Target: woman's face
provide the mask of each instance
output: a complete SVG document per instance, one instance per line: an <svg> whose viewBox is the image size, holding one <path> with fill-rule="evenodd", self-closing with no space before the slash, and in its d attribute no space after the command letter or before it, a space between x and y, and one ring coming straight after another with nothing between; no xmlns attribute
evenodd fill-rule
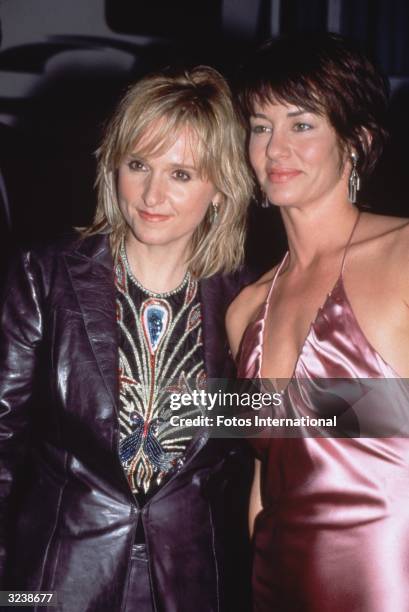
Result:
<svg viewBox="0 0 409 612"><path fill-rule="evenodd" d="M194 150L197 140L189 127L183 127L175 140L170 143L168 148L156 154L142 156L137 152L146 149L149 142L149 134L141 139L137 149L125 158L119 167L117 185L119 206L129 228L128 237L146 245L167 246L177 245L183 249L187 248L194 232L203 219L211 202L220 203L220 195L211 181L201 177L195 161Z"/></svg>
<svg viewBox="0 0 409 612"><path fill-rule="evenodd" d="M345 195L347 191L348 170L342 159L336 133L326 118L293 105L267 103L266 105L255 104L254 114L250 119L251 132L249 146L250 160L261 187L271 202L279 206L300 206L315 202L328 196L335 190L344 187L339 183L345 183Z"/></svg>

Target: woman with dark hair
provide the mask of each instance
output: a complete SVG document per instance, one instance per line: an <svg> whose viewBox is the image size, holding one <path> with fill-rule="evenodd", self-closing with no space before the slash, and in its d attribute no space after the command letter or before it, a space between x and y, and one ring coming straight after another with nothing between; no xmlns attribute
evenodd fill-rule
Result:
<svg viewBox="0 0 409 612"><path fill-rule="evenodd" d="M235 585L236 594L227 588L243 567L239 553L243 539L228 533L234 523L228 513L229 491L246 467L245 454L234 441L210 440L208 431L172 423L168 390L179 393L203 387L207 377L231 376L233 366L224 331L224 313L244 280L235 273L241 264L247 206L253 184L244 153L245 132L237 118L229 88L219 73L207 67L149 75L129 89L108 124L98 154L98 207L93 225L71 239L27 252L11 271L1 314L0 424L1 570L3 588L57 593L57 609L66 612L150 612L154 610L181 612L240 609L245 578Z"/></svg>
<svg viewBox="0 0 409 612"><path fill-rule="evenodd" d="M242 104L250 123L249 156L265 200L280 208L288 239L288 250L281 263L240 294L228 311L227 324L233 350L238 357L240 377L271 379L274 386L283 393L283 403L298 415L307 414L315 398L302 395L308 381L319 387L320 380L334 380L396 379L409 377L409 220L361 212L357 198L361 182L373 169L384 145L387 96L384 81L370 61L340 36L328 34L273 40L258 51L248 67L242 93ZM371 437L286 437L252 439L258 459L252 495L251 518L254 523L254 609L260 612L287 611L346 612L403 612L409 610L409 541L407 536L409 528L409 440L404 437L384 437L381 430ZM409 394L402 381L399 400L407 421ZM381 407L386 423L396 398L387 397ZM382 403L371 395L366 401L367 415Z"/></svg>

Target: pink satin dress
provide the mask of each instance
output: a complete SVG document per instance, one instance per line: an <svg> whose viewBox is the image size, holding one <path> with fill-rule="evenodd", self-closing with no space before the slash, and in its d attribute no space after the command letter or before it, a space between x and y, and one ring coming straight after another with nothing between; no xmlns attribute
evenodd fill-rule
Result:
<svg viewBox="0 0 409 612"><path fill-rule="evenodd" d="M254 568L253 572L254 612L409 612L409 437L367 438L309 438L254 439L250 441L262 463L262 491L263 509L256 519L254 539ZM311 326L294 368L293 379L320 378L399 378L366 339L356 319L344 287L343 276L344 261L339 278ZM257 319L247 328L240 351L239 374L240 378L258 378L261 374L266 317L272 292L277 278L286 260L287 254L275 276L266 301ZM406 397L399 399L409 406L409 395L406 389Z"/></svg>

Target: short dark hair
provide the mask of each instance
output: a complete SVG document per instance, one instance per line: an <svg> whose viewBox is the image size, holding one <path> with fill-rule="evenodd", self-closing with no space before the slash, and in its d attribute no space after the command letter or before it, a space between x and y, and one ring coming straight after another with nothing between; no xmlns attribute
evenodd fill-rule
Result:
<svg viewBox="0 0 409 612"><path fill-rule="evenodd" d="M255 101L262 104L275 102L296 105L307 110L327 117L337 134L342 150L354 149L358 155L361 174L368 174L372 171L380 156L387 138L386 117L388 98L388 83L376 67L354 43L337 34L326 33L322 34L306 34L269 40L258 49L243 68L241 72L240 98L243 111L248 116L252 114Z"/></svg>

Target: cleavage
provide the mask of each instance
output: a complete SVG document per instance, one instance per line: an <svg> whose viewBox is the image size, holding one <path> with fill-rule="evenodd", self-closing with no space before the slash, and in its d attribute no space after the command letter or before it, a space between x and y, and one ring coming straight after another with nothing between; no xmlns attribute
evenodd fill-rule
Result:
<svg viewBox="0 0 409 612"><path fill-rule="evenodd" d="M261 377L288 381L294 374L304 347L310 335L313 325L326 303L334 287L339 283L339 276L330 287L331 291L322 297L322 290L309 291L308 285L306 291L294 293L294 295L283 294L280 287L271 293L264 324L260 372ZM321 287L325 283L320 282L316 285Z"/></svg>

